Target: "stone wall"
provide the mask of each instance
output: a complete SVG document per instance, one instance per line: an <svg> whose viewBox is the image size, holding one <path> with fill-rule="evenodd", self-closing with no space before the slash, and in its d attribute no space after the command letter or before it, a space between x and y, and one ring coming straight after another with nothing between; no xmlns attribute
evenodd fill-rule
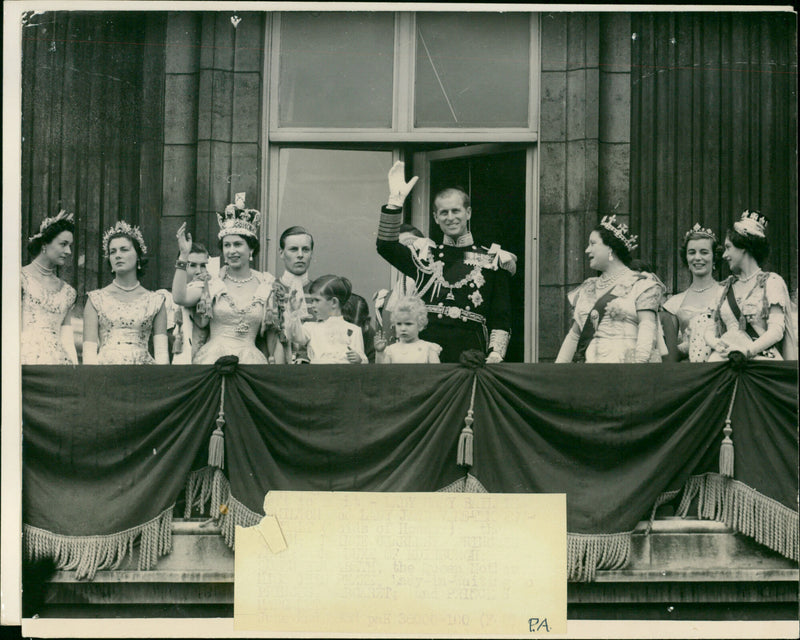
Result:
<svg viewBox="0 0 800 640"><path fill-rule="evenodd" d="M589 233L602 215L615 213L624 220L630 213L629 180L630 136L630 32L628 14L562 13L543 13L541 19L542 55L541 81L539 283L539 361L553 360L571 321L566 293L590 274L583 254Z"/></svg>
<svg viewBox="0 0 800 640"><path fill-rule="evenodd" d="M174 261L177 251L174 235L179 225L185 221L195 240L208 245L212 255L218 255L216 243L217 222L215 212L223 210L237 192L246 192L248 205L258 208L261 188L261 106L265 24L269 17L264 12L242 12L237 15L242 19L235 28L228 12L171 12L167 20L164 107L163 210L160 222L161 249L159 264L159 283L166 287L171 285Z"/></svg>

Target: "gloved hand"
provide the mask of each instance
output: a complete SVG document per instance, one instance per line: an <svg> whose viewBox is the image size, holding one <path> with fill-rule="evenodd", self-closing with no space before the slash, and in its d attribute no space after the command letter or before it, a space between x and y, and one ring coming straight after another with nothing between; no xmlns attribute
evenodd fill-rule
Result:
<svg viewBox="0 0 800 640"><path fill-rule="evenodd" d="M418 180L417 176L412 177L407 183L405 180L405 167L403 161L396 161L388 173L389 191L388 205L395 207L402 208L404 202L406 197Z"/></svg>

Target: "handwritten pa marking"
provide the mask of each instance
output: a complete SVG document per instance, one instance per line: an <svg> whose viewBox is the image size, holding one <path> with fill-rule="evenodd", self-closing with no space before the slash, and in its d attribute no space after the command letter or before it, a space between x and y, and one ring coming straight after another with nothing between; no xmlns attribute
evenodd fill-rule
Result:
<svg viewBox="0 0 800 640"><path fill-rule="evenodd" d="M541 622L539 618L531 618L528 620L529 624L529 632L537 632L543 629L548 632L550 631L546 618L542 618Z"/></svg>

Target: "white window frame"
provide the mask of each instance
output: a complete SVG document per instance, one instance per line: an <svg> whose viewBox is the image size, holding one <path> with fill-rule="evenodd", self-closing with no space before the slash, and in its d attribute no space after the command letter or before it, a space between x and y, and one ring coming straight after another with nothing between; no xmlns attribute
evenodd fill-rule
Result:
<svg viewBox="0 0 800 640"><path fill-rule="evenodd" d="M304 127L280 127L278 120L279 81L280 69L280 37L281 13L276 11L268 28L266 47L272 47L271 64L263 68L269 69L268 117L265 122L269 143L338 142L513 142L521 141L536 142L538 138L539 114L539 22L537 13L528 12L530 28L530 50L528 127L496 127L474 128L440 127L415 127L413 123L414 97L414 67L416 56L416 14L412 12L395 12L394 31L393 96L392 128Z"/></svg>
<svg viewBox="0 0 800 640"><path fill-rule="evenodd" d="M352 143L394 144L393 159L405 160L401 146L407 143L486 143L486 148L503 143L523 143L526 148L526 240L529 244L524 267L526 280L524 355L525 362L537 362L539 348L538 314L539 292L538 247L539 224L539 153L541 52L540 29L540 14L529 12L530 36L529 111L527 128L414 128L414 73L416 41L416 14L412 12L394 12L393 119L392 128L278 127L278 94L281 11L267 14L265 29L263 69L268 70L269 81L263 83L262 108L261 186L260 206L264 215L260 235L262 249L259 259L259 268L277 274L279 270L277 239L278 185L278 158L281 147L326 145L339 142L346 149ZM429 179L422 179L411 195L412 221L421 229L428 231L428 197Z"/></svg>

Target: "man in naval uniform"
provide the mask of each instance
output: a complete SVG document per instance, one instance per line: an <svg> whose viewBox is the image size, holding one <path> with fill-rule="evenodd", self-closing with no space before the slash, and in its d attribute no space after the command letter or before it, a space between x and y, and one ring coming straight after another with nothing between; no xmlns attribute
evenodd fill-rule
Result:
<svg viewBox="0 0 800 640"><path fill-rule="evenodd" d="M509 282L516 268L514 256L494 245L487 249L473 239L468 227L471 211L468 194L459 189L450 188L439 191L434 200L434 219L444 234L443 243L438 245L426 238L420 239L408 248L399 242L399 231L402 220L402 205L418 177L405 182L404 163L398 161L389 172L390 195L387 204L382 208L377 240L377 252L398 270L416 280L418 295L424 300L428 313L428 326L419 337L442 346L440 362L458 362L462 351L475 348L485 354L487 363L500 362L504 359L510 335L511 320Z"/></svg>

